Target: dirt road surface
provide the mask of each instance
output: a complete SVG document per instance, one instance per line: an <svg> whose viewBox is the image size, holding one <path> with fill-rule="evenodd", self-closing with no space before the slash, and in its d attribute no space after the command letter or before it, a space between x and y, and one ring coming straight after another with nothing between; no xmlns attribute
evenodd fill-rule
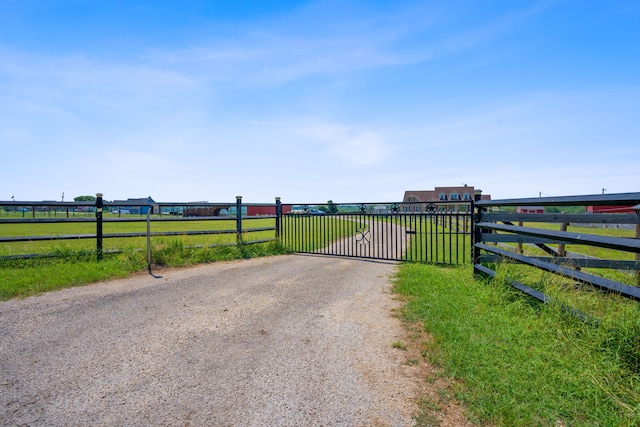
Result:
<svg viewBox="0 0 640 427"><path fill-rule="evenodd" d="M333 243L324 248L318 249L316 253L346 256L394 260L401 260L406 250L407 246L406 227L390 222L371 220L366 221L358 221L362 224L366 225L360 232L356 233L352 236L348 236Z"/></svg>
<svg viewBox="0 0 640 427"><path fill-rule="evenodd" d="M418 397L424 385L420 367L406 363L408 355L390 344L405 339L406 332L393 311L401 305L392 295L390 280L396 268L394 263L314 256L290 255L221 263L160 272L158 278L146 275L60 291L26 299L0 303L0 425L121 426L147 425L170 426L412 426Z"/></svg>

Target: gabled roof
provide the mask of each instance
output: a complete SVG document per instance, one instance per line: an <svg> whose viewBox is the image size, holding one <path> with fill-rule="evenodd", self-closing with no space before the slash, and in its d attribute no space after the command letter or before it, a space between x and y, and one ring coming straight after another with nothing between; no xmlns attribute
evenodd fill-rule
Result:
<svg viewBox="0 0 640 427"><path fill-rule="evenodd" d="M474 192L474 187L470 186L452 186L448 187L435 187L435 192L439 194L442 193L448 194L455 193L469 193L471 196Z"/></svg>
<svg viewBox="0 0 640 427"><path fill-rule="evenodd" d="M405 191L404 195L403 202L408 202L410 197L411 198L418 202L424 202L439 201L441 193L448 196L452 194L456 194L463 196L467 194L474 199L476 190L473 186L464 185L462 186L437 187L433 190L428 190L424 191L420 190L411 190ZM488 195L481 195L482 200L490 200L492 196ZM453 200L454 202L465 201L461 196L459 199ZM479 194L482 190L477 190Z"/></svg>
<svg viewBox="0 0 640 427"><path fill-rule="evenodd" d="M149 197L145 198L131 198L127 199L127 202L136 203L147 203L151 202L151 203L155 202L151 197L150 195Z"/></svg>
<svg viewBox="0 0 640 427"><path fill-rule="evenodd" d="M146 198L129 198L126 200L113 200L113 203L120 203L135 204L146 205L152 203L156 203L150 196Z"/></svg>
<svg viewBox="0 0 640 427"><path fill-rule="evenodd" d="M437 199L435 191L431 190L429 191L405 191L403 201L406 202L411 198L415 198L415 200L419 202L432 201Z"/></svg>

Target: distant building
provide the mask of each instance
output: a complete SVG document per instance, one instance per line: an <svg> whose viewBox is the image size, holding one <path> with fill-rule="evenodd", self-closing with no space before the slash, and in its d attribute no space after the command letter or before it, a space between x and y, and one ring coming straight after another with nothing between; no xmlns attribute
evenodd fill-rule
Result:
<svg viewBox="0 0 640 427"><path fill-rule="evenodd" d="M543 206L518 206L516 210L517 213L536 214L541 214L545 212Z"/></svg>
<svg viewBox="0 0 640 427"><path fill-rule="evenodd" d="M149 209L149 205L153 205L156 203L150 196L146 198L130 198L125 201L123 200L114 200L115 204L119 203L123 203L123 207L118 207L118 210L123 212L127 211L131 214L139 214L146 215ZM140 206L130 205L131 204L136 204L140 204Z"/></svg>
<svg viewBox="0 0 640 427"><path fill-rule="evenodd" d="M276 215L276 205L248 205L247 208L247 216ZM291 213L292 209L292 205L281 204L282 214L287 214Z"/></svg>
<svg viewBox="0 0 640 427"><path fill-rule="evenodd" d="M476 190L473 186L463 185L465 186L447 187L437 187L433 190L405 191L401 207L401 211L406 213L413 212L428 212L430 205L434 205L438 211L457 212L464 212L469 210L469 204L477 197L483 200L491 200L490 195L482 195L480 190Z"/></svg>
<svg viewBox="0 0 640 427"><path fill-rule="evenodd" d="M632 206L586 206L586 213L634 213Z"/></svg>

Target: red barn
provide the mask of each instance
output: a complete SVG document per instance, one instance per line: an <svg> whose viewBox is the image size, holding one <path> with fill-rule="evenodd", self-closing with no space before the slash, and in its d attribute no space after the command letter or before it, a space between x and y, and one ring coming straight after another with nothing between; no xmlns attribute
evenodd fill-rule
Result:
<svg viewBox="0 0 640 427"><path fill-rule="evenodd" d="M535 214L540 214L544 213L544 207L542 206L521 206L516 209L517 214L518 213Z"/></svg>
<svg viewBox="0 0 640 427"><path fill-rule="evenodd" d="M249 205L247 208L247 216L276 215L276 206L274 205L255 206ZM281 205L283 214L291 213L291 205L285 205Z"/></svg>
<svg viewBox="0 0 640 427"><path fill-rule="evenodd" d="M588 213L634 213L631 206L587 206L586 211Z"/></svg>

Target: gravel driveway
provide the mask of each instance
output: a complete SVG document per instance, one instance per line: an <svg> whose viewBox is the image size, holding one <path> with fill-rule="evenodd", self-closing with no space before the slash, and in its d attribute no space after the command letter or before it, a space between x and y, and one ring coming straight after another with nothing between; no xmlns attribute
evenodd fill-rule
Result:
<svg viewBox="0 0 640 427"><path fill-rule="evenodd" d="M392 311L401 305L393 296L389 279L395 270L395 263L315 256L290 255L204 265L186 269L161 271L161 279L146 275L55 292L36 297L0 303L0 424L5 425L73 425L246 426L409 426L417 409L415 402L424 381L419 374L421 368L406 363L406 353L390 346L404 337L406 332Z"/></svg>

